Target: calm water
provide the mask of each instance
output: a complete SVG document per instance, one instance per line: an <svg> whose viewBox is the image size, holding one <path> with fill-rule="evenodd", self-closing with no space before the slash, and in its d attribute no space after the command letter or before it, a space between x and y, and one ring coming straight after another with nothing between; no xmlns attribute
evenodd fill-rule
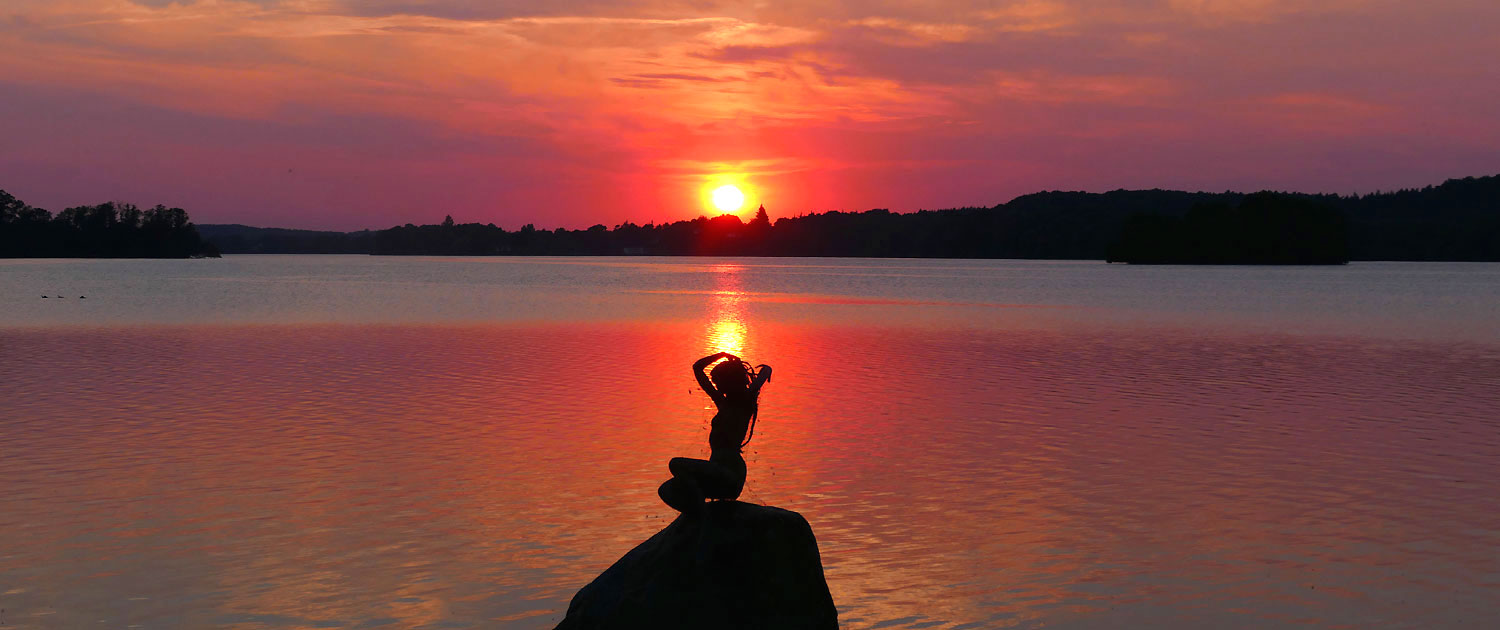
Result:
<svg viewBox="0 0 1500 630"><path fill-rule="evenodd" d="M1007 261L604 259L433 259L305 256L189 261L0 261L0 621L6 628L323 628L552 627L576 589L676 515L654 497L671 455L705 455L710 410L687 370L692 359L723 348L777 368L763 397L745 499L801 511L813 525L845 628L1473 628L1500 617L1500 265L1360 264L1334 268L1202 268Z"/></svg>

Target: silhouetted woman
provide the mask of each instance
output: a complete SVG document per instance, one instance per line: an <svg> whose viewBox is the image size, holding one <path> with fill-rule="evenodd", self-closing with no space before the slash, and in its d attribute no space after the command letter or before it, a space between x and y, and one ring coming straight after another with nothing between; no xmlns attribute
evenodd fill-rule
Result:
<svg viewBox="0 0 1500 630"><path fill-rule="evenodd" d="M699 384L717 405L717 412L712 420L709 441L711 451L710 460L677 457L670 460L669 467L673 477L662 484L657 492L666 504L684 513L694 512L701 508L705 499L736 499L741 493L746 477L746 465L741 450L751 439L758 408L758 393L771 376L771 366L761 365L756 370L734 355L722 352L702 358L693 364L693 372ZM706 376L704 369L719 359L724 358Z"/></svg>

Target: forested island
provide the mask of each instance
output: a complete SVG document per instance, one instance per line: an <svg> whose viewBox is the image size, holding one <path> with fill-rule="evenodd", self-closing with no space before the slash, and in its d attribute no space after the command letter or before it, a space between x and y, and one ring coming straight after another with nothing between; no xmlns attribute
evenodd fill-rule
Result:
<svg viewBox="0 0 1500 630"><path fill-rule="evenodd" d="M31 206L0 189L0 258L168 258L219 257L218 249L202 238L184 209L159 205L143 210L132 204L111 202L95 205L66 208L55 216L48 210Z"/></svg>
<svg viewBox="0 0 1500 630"><path fill-rule="evenodd" d="M1211 193L1158 190L1034 193L997 206L897 213L882 209L859 212L825 212L771 220L763 208L748 222L730 214L661 224L596 225L582 230L544 229L531 225L508 231L492 224L445 222L439 225L405 225L384 230L343 233L220 225L201 226L206 237L226 253L364 253L394 255L706 255L1086 259L1134 262L1235 263L1335 263L1349 260L1500 261L1500 176L1453 179L1438 186L1362 195L1317 195L1294 193Z"/></svg>

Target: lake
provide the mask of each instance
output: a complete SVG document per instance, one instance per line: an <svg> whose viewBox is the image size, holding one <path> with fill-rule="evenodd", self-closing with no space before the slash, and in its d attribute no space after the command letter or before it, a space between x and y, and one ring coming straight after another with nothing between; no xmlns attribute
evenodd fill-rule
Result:
<svg viewBox="0 0 1500 630"><path fill-rule="evenodd" d="M1500 264L1360 263L1336 267L1156 267L1044 261L632 258L393 258L354 256L232 256L219 260L0 260L0 622L7 628L552 628L578 588L677 515L654 495L671 456L706 457L711 405L689 374L693 359L723 349L777 369L762 398L744 500L800 511L813 526L843 628L1475 628L1500 613Z"/></svg>

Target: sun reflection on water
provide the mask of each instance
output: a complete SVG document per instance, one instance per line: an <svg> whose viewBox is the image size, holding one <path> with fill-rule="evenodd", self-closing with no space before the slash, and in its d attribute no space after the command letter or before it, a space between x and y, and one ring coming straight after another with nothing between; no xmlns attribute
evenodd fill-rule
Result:
<svg viewBox="0 0 1500 630"><path fill-rule="evenodd" d="M744 352L748 331L745 312L746 292L741 291L739 273L743 267L733 263L716 265L712 269L714 276L715 287L708 304L708 323L705 344L711 353L721 351L739 355Z"/></svg>
<svg viewBox="0 0 1500 630"><path fill-rule="evenodd" d="M747 328L741 321L725 319L713 323L708 335L709 346L712 350L727 352L738 355L744 353L744 344Z"/></svg>

